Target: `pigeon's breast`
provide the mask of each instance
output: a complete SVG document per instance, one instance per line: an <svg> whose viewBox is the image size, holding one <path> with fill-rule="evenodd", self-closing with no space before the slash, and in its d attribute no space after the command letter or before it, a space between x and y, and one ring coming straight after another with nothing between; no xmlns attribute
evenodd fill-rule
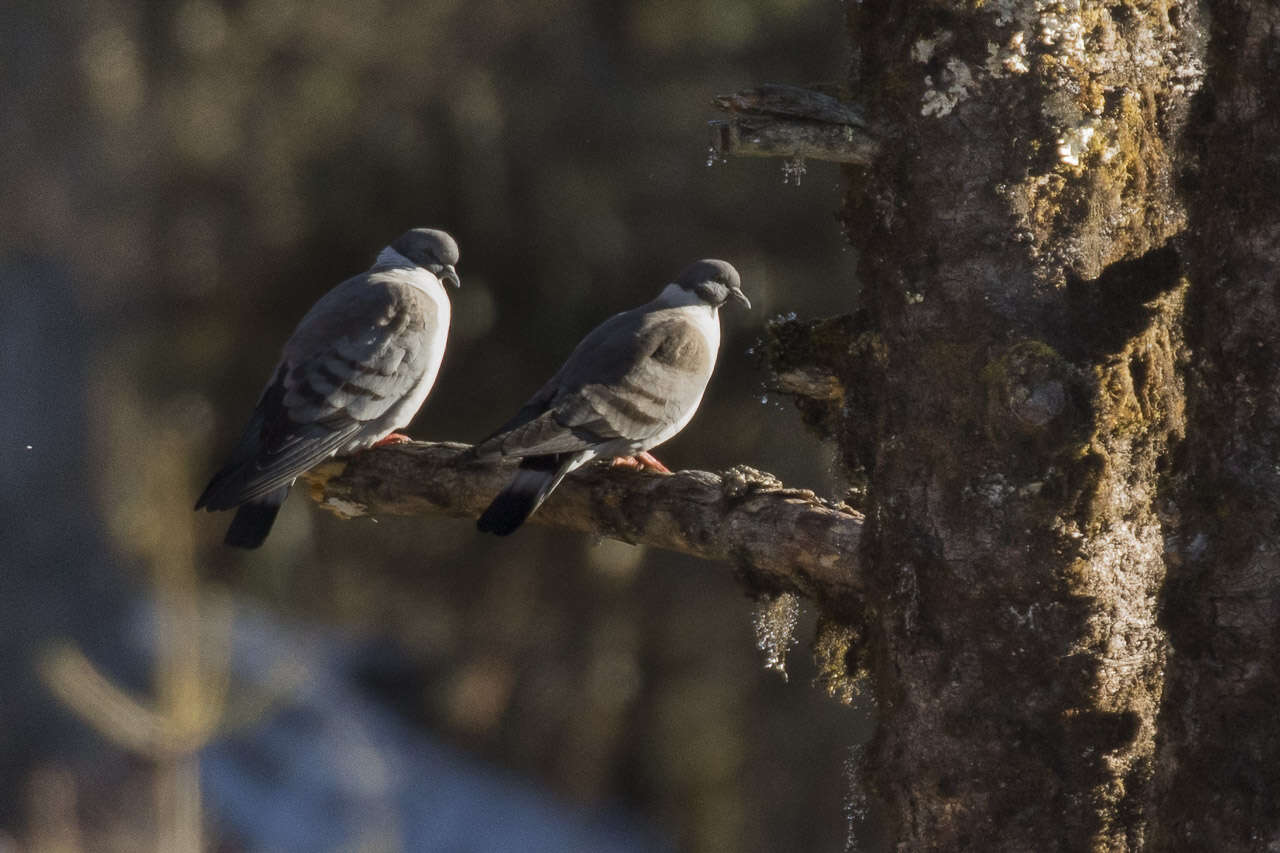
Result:
<svg viewBox="0 0 1280 853"><path fill-rule="evenodd" d="M679 433L689 422L697 411L714 368L720 337L718 317L715 308L707 305L688 305L657 312L655 319L670 330L634 379L645 391L645 401L661 401L661 413L643 444L643 449L653 448Z"/></svg>
<svg viewBox="0 0 1280 853"><path fill-rule="evenodd" d="M380 420L378 429L382 434L371 440L375 441L410 422L424 403L436 381L446 347L451 318L451 305L446 292L436 277L424 270L415 270L401 286L399 298L403 308L397 320L402 326L396 333L406 353L403 369L420 373L418 380L399 401L392 405Z"/></svg>

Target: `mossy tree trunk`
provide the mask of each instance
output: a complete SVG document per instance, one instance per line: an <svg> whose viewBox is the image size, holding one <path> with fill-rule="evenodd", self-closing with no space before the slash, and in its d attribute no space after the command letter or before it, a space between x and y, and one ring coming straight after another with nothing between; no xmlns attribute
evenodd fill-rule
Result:
<svg viewBox="0 0 1280 853"><path fill-rule="evenodd" d="M868 501L860 565L866 586L857 631L882 711L879 732L861 764L859 781L880 802L898 849L1066 850L1183 849L1254 850L1278 841L1277 536L1280 525L1280 305L1273 282L1278 257L1276 10L1265 3L1044 2L943 3L866 0L846 7L854 52L851 91L882 145L869 168L853 167L843 215L850 242L861 250L862 308L830 342L831 321L813 324L809 344L778 346L775 369L803 369L801 350L842 379L844 404L815 417L832 430L851 469L865 471Z"/></svg>
<svg viewBox="0 0 1280 853"><path fill-rule="evenodd" d="M1171 646L1159 732L1150 836L1156 849L1280 850L1280 533L1280 208L1280 85L1280 8L1271 2L1210 2L1211 36L1206 55L1207 81L1188 122L1183 147L1189 226L1179 240L1188 276L1187 339L1193 357L1187 374L1188 430L1167 485L1169 577L1162 597L1162 615Z"/></svg>

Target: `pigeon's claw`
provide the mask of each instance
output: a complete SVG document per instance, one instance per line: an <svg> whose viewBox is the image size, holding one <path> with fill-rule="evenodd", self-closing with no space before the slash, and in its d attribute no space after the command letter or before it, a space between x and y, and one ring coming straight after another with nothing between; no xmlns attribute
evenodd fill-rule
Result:
<svg viewBox="0 0 1280 853"><path fill-rule="evenodd" d="M410 443L414 440L408 436L397 432L393 432L372 444L371 447L379 447L383 446Z"/></svg>
<svg viewBox="0 0 1280 853"><path fill-rule="evenodd" d="M672 473L662 462L647 452L641 452L633 456L627 456L615 457L611 463L611 467L623 467L639 471L650 470L659 473L668 474Z"/></svg>
<svg viewBox="0 0 1280 853"><path fill-rule="evenodd" d="M672 473L664 464L645 450L635 456L636 461L643 467L654 471L658 473L668 474Z"/></svg>

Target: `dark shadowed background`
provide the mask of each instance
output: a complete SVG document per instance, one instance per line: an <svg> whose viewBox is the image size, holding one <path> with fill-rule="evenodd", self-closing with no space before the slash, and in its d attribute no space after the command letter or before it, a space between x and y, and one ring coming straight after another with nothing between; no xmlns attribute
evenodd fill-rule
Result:
<svg viewBox="0 0 1280 853"><path fill-rule="evenodd" d="M409 431L417 438L477 441L506 419L600 319L649 299L689 260L721 256L738 266L755 311L726 310L719 368L697 418L658 454L669 466L719 469L743 462L829 496L838 493L829 451L807 435L790 406L767 398L749 352L771 315L836 313L851 305L855 261L839 235L837 169L814 163L796 187L772 161L707 164L709 97L754 83L834 81L844 75L842 12L836 0L545 0L539 3L250 0L12 2L0 7L0 187L0 355L3 569L0 579L0 849L59 850L669 850L714 851L843 850L846 840L847 761L865 729L865 709L841 705L810 684L809 617L802 618L788 684L765 668L752 631L752 608L726 566L530 526L508 540L480 538L469 521L333 519L295 492L265 548L245 555L218 544L230 516L191 513L194 497L236 437L289 331L313 301L411 225L449 229L463 249L449 349L434 393Z"/></svg>

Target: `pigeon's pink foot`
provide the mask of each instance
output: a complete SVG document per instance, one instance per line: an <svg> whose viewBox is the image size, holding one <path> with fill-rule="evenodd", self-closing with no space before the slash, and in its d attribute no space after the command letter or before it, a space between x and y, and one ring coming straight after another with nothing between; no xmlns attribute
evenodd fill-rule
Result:
<svg viewBox="0 0 1280 853"><path fill-rule="evenodd" d="M615 457L611 463L611 467L623 467L639 471L648 470L668 474L672 473L664 464L647 452L642 452L633 456Z"/></svg>
<svg viewBox="0 0 1280 853"><path fill-rule="evenodd" d="M668 474L672 473L664 464L655 457L646 451L636 455L635 459L644 467L659 473L663 473Z"/></svg>
<svg viewBox="0 0 1280 853"><path fill-rule="evenodd" d="M382 446L409 443L413 441L409 436L397 432L393 432L374 443L371 447L378 447Z"/></svg>

